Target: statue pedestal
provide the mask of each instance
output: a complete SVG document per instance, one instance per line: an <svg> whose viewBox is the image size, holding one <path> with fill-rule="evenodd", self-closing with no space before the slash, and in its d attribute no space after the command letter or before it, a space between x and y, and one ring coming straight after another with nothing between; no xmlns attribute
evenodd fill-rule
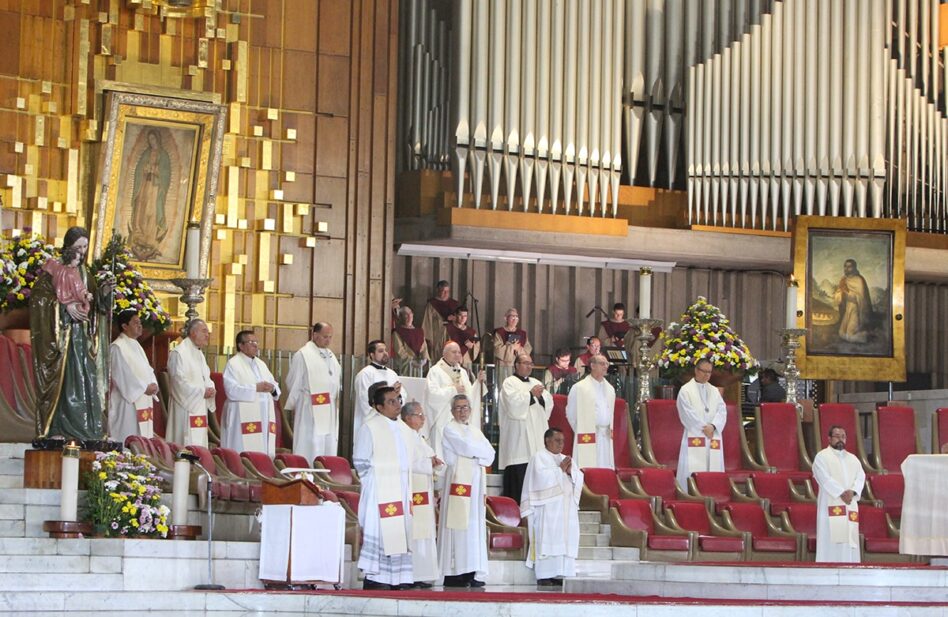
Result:
<svg viewBox="0 0 948 617"><path fill-rule="evenodd" d="M28 488L61 489L62 461L62 450L41 450L31 449L25 451L24 458L23 487ZM79 478L79 487L82 491L85 487L85 473L91 471L96 453L91 451L82 451L80 455Z"/></svg>

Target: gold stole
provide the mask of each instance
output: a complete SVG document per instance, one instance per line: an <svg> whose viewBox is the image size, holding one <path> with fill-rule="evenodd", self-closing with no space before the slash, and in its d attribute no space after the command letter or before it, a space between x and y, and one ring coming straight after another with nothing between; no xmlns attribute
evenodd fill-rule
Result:
<svg viewBox="0 0 948 617"><path fill-rule="evenodd" d="M272 401L270 401L267 414L267 426L261 425L259 392L253 401L236 401L241 435L244 451L275 453L276 429L275 415ZM243 385L257 384L258 379L247 361L236 356L232 364L238 381ZM266 393L268 397L272 398L269 393ZM228 418L228 423L233 419ZM259 360L253 359L254 363Z"/></svg>
<svg viewBox="0 0 948 617"><path fill-rule="evenodd" d="M141 361L144 357L144 353L140 345L133 339L122 334L114 342L119 348L123 357L135 376L142 382L149 383L150 375L144 374ZM153 418L154 414L154 401L152 395L144 394L134 401L134 405L140 436L148 438L154 438Z"/></svg>
<svg viewBox="0 0 948 617"><path fill-rule="evenodd" d="M326 361L319 355L318 348L313 344L306 344L300 350L307 370L309 389L311 396L311 410L313 421L313 432L317 435L326 435L332 432L333 424L331 396L328 385L328 372L325 367Z"/></svg>
<svg viewBox="0 0 948 617"><path fill-rule="evenodd" d="M366 424L372 434L373 452L373 470L375 474L376 497L380 523L381 543L385 555L403 554L408 552L408 540L406 536L405 514L401 488L400 465L395 437L386 423L395 422L380 414L371 418ZM411 449L406 442L406 449L411 455Z"/></svg>
<svg viewBox="0 0 948 617"><path fill-rule="evenodd" d="M697 436L688 436L687 440L688 454L688 472L703 471L724 471L723 456L720 436L716 435L709 438L702 434ZM695 383L695 388L686 388L686 394L692 407L700 411L705 408L698 389L706 386ZM703 416L704 424L710 424L714 414L710 411L712 398L709 390L709 405Z"/></svg>
<svg viewBox="0 0 948 617"><path fill-rule="evenodd" d="M854 548L859 546L858 537L859 533L858 516L858 495L856 495L848 506L840 499L828 494L828 517L831 543L845 543ZM851 468L855 465L859 465L857 460L846 457L842 460L834 453L830 453L830 456L824 457L831 461L828 465L833 478L839 480L845 477L854 478L856 471L850 468L848 476L844 476L844 464Z"/></svg>
<svg viewBox="0 0 948 617"><path fill-rule="evenodd" d="M574 456L580 468L598 467L597 446L596 415L596 405L597 401L596 392L588 381L593 378L589 377L582 380L573 387L577 389L577 405L576 450Z"/></svg>

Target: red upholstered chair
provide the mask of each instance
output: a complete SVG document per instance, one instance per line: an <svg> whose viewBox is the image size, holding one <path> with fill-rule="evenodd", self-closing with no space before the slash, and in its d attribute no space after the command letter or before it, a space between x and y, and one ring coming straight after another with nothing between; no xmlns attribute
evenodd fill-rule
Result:
<svg viewBox="0 0 948 617"><path fill-rule="evenodd" d="M525 560L527 547L527 528L522 520L518 504L511 498L500 496L487 496L487 518L489 556L494 559L509 560Z"/></svg>
<svg viewBox="0 0 948 617"><path fill-rule="evenodd" d="M711 508L712 500L690 495L677 485L675 473L670 468L642 468L633 470L634 474L630 479L629 484L633 492L655 498L656 511L661 511L660 507L663 502L675 500L682 501L697 501Z"/></svg>
<svg viewBox="0 0 948 617"><path fill-rule="evenodd" d="M258 479L263 482L267 482L284 485L291 481L279 473L272 460L266 453L253 451L245 451L240 453L241 462L248 472L249 477Z"/></svg>
<svg viewBox="0 0 948 617"><path fill-rule="evenodd" d="M564 446L563 453L569 456L573 455L572 448L575 435L567 419L565 411L568 399L567 395L557 394L553 394L553 409L548 424L550 427L557 428L563 432L564 436Z"/></svg>
<svg viewBox="0 0 948 617"><path fill-rule="evenodd" d="M170 446L165 440L160 437L154 437L149 440L151 443L153 452L155 453L156 463L159 467L173 472L174 464L174 454Z"/></svg>
<svg viewBox="0 0 948 617"><path fill-rule="evenodd" d="M922 452L920 440L916 429L915 412L911 407L891 406L882 406L872 411L873 450L873 460L877 469L884 470L888 473L901 473L901 464L908 455L915 454Z"/></svg>
<svg viewBox="0 0 948 617"><path fill-rule="evenodd" d="M750 497L739 489L734 480L725 472L695 472L688 479L689 493L697 497L710 498L714 504L715 511L719 513L724 505L733 502L741 502L762 504L763 500L759 498Z"/></svg>
<svg viewBox="0 0 948 617"><path fill-rule="evenodd" d="M245 482L230 479L222 476L217 466L211 451L201 446L190 445L186 449L198 456L200 463L211 475L213 479L212 486L212 496L218 499L245 502L249 501L250 497L249 485ZM200 474L199 470L192 469L192 480L196 485L197 479L194 474ZM192 492L200 493L195 486Z"/></svg>
<svg viewBox="0 0 948 617"><path fill-rule="evenodd" d="M605 468L585 468L584 473L584 484L580 500L580 510L589 511L599 511L603 520L608 515L609 509L620 499L649 499L646 495L635 492L621 481L614 470ZM654 499L650 499L650 503L654 503Z"/></svg>
<svg viewBox="0 0 948 617"><path fill-rule="evenodd" d="M718 524L703 505L695 502L686 502L674 501L665 504L665 515L668 526L672 528L697 533L697 539L693 556L695 561L712 561L743 560L745 551L744 533L728 529Z"/></svg>
<svg viewBox="0 0 948 617"><path fill-rule="evenodd" d="M654 399L646 402L644 412L640 418L641 426L642 452L646 460L658 465L662 465L676 472L683 433L683 427L679 418L675 399Z"/></svg>
<svg viewBox="0 0 948 617"><path fill-rule="evenodd" d="M134 454L144 456L150 459L155 458L155 453L150 440L137 435L130 435L125 438L124 447L129 450Z"/></svg>
<svg viewBox="0 0 948 617"><path fill-rule="evenodd" d="M360 502L360 493L349 491L331 491L327 490L323 492L330 492L336 495L338 501L346 511L347 515L347 518L357 521Z"/></svg>
<svg viewBox="0 0 948 617"><path fill-rule="evenodd" d="M243 463L239 453L232 449L217 447L211 451L219 470L226 470L231 477L241 479L248 483L250 491L250 501L255 502L261 502L262 484L257 478L251 478L246 468Z"/></svg>
<svg viewBox="0 0 948 617"><path fill-rule="evenodd" d="M219 372L211 372L210 376L215 388L215 415L218 427L222 424L224 409L226 402L226 393L224 387L223 373Z"/></svg>
<svg viewBox="0 0 948 617"><path fill-rule="evenodd" d="M764 500L769 504L769 513L778 517L791 503L804 502L815 502L814 498L808 494L799 492L794 486L791 478L788 474L780 473L770 473L754 472L748 480L747 486L749 496Z"/></svg>
<svg viewBox="0 0 948 617"><path fill-rule="evenodd" d="M806 539L802 533L790 532L784 530L772 521L768 513L762 508L754 504L740 503L732 503L724 507L722 514L725 527L732 530L746 532L745 545L750 544L746 553L748 561L788 561L801 560Z"/></svg>
<svg viewBox="0 0 948 617"><path fill-rule="evenodd" d="M319 474L315 477L318 482L327 486L333 490L347 490L359 492L361 489L359 480L356 474L350 465L348 460L342 457L334 456L317 456L313 463L313 467L319 469L325 469L329 470L329 474Z"/></svg>
<svg viewBox="0 0 948 617"><path fill-rule="evenodd" d="M312 467L305 457L296 454L288 453L277 453L274 458L274 461L277 469L281 470L285 468L298 468L307 469Z"/></svg>
<svg viewBox="0 0 948 617"><path fill-rule="evenodd" d="M770 467L758 463L751 454L743 424L743 418L738 405L731 403L726 403L727 413L727 421L722 436L725 471L732 480L741 483L745 482L751 473L755 471L769 471Z"/></svg>
<svg viewBox="0 0 948 617"><path fill-rule="evenodd" d="M913 562L918 560L915 556L899 554L899 532L883 509L869 506L859 506L859 526L862 558L863 562L881 563L890 562Z"/></svg>
<svg viewBox="0 0 948 617"><path fill-rule="evenodd" d="M805 450L801 423L794 405L786 403L763 403L755 411L759 463L772 467L777 471L789 474L795 482L812 478L812 462Z"/></svg>
<svg viewBox="0 0 948 617"><path fill-rule="evenodd" d="M2 370L0 373L0 398L5 405L12 409L17 409L17 401L14 370ZM11 339L0 334L0 364L10 367L14 367L16 343Z"/></svg>
<svg viewBox="0 0 948 617"><path fill-rule="evenodd" d="M891 474L872 474L867 476L865 491L869 500L881 502L884 510L893 520L901 520L902 503L904 492L904 477L899 473Z"/></svg>
<svg viewBox="0 0 948 617"><path fill-rule="evenodd" d="M814 410L814 416L812 425L814 441L820 449L827 448L829 441L828 433L831 426L840 426L845 430L847 435L846 450L858 457L867 474L880 471L870 464L866 455L864 444L864 438L856 409L853 405L840 403L835 404L823 403Z"/></svg>
<svg viewBox="0 0 948 617"><path fill-rule="evenodd" d="M816 551L817 509L816 503L790 503L780 515L785 530L801 533L806 536L805 552L803 558L805 560L814 560Z"/></svg>
<svg viewBox="0 0 948 617"><path fill-rule="evenodd" d="M656 516L649 500L639 499L619 499L610 507L607 521L611 528L611 546L634 547L640 549L640 560L687 561L692 559L697 534L680 529L673 529Z"/></svg>
<svg viewBox="0 0 948 617"><path fill-rule="evenodd" d="M948 408L943 407L935 410L932 415L932 423L931 427L932 439L932 454L940 453L941 448L944 444L948 444Z"/></svg>

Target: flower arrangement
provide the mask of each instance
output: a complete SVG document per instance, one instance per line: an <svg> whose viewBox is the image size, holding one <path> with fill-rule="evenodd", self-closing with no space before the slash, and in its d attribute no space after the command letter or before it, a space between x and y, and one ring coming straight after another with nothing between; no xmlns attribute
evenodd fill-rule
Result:
<svg viewBox="0 0 948 617"><path fill-rule="evenodd" d="M108 537L125 536L137 536L166 537L169 529L168 524L169 507L160 504L162 479L156 474L156 468L142 456L120 451L96 452L96 459L92 464L92 470L87 476L87 500L88 514L95 529Z"/></svg>
<svg viewBox="0 0 948 617"><path fill-rule="evenodd" d="M707 358L716 369L732 373L740 372L753 374L758 369L758 363L752 356L748 347L731 328L729 320L717 307L708 303L706 298L700 297L681 315L680 322L672 322L660 337L664 347L657 362L661 376L674 379L689 372L698 359Z"/></svg>
<svg viewBox="0 0 948 617"><path fill-rule="evenodd" d="M115 314L130 308L136 310L144 327L156 333L163 331L172 324L171 316L165 311L150 285L145 281L141 273L131 265L132 255L122 235L114 234L108 243L101 257L93 265L93 269L96 273L96 280L100 283L113 278L116 283L114 298L114 310Z"/></svg>
<svg viewBox="0 0 948 617"><path fill-rule="evenodd" d="M0 312L28 307L33 284L45 262L57 252L40 234L32 233L28 227L20 235L12 239L12 243L0 253Z"/></svg>

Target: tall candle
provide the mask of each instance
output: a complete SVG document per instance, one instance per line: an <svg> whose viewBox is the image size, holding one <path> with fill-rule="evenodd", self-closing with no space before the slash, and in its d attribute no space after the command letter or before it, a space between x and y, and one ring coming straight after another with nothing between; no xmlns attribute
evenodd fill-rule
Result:
<svg viewBox="0 0 948 617"><path fill-rule="evenodd" d="M797 329L797 306L799 290L798 283L791 277L787 287L786 304L786 329Z"/></svg>
<svg viewBox="0 0 948 617"><path fill-rule="evenodd" d="M186 525L188 512L187 503L189 492L190 469L191 464L188 460L180 459L175 461L174 467L173 484L172 509L172 516L171 520L174 525Z"/></svg>
<svg viewBox="0 0 948 617"><path fill-rule="evenodd" d="M639 317L642 319L651 319L651 289L652 273L651 268L644 267L640 269L639 292Z"/></svg>
<svg viewBox="0 0 948 617"><path fill-rule="evenodd" d="M198 224L194 223L189 223L187 230L185 260L186 272L187 278L192 279L200 278L200 228Z"/></svg>
<svg viewBox="0 0 948 617"><path fill-rule="evenodd" d="M77 521L78 488L80 447L70 444L64 448L62 456L61 483L61 500L60 521Z"/></svg>

